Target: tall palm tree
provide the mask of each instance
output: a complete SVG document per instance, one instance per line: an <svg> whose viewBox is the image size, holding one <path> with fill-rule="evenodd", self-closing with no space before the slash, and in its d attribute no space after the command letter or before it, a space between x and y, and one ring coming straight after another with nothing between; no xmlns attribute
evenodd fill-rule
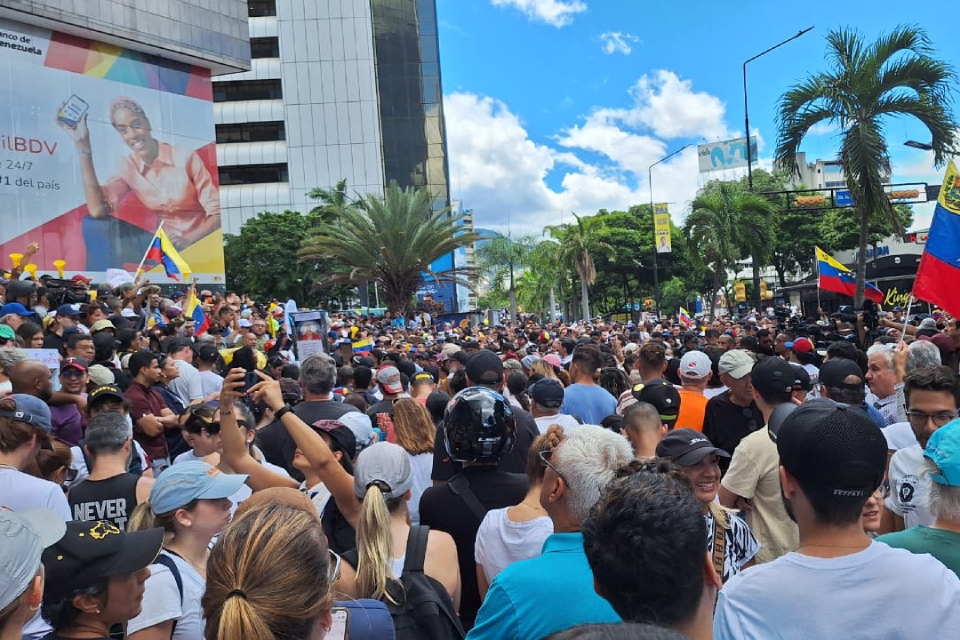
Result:
<svg viewBox="0 0 960 640"><path fill-rule="evenodd" d="M933 57L933 49L925 30L912 26L899 26L868 44L858 32L845 29L830 32L827 37L829 70L810 76L784 93L779 108L779 135L776 156L779 165L797 173L796 154L805 135L816 124L826 122L839 126L841 141L840 161L859 217L859 248L855 302L859 307L863 299L868 232L871 219L892 221L896 229L899 225L883 187L883 170L889 161L883 125L890 116L913 116L929 130L936 166L943 166L954 145L956 126L951 107L951 94L956 77L950 65Z"/></svg>
<svg viewBox="0 0 960 640"><path fill-rule="evenodd" d="M711 299L711 315L715 317L715 308L716 294L726 282L726 272L729 267L735 264L739 257L740 250L739 235L739 212L735 198L740 194L732 184L720 183L714 188L707 189L691 202L691 211L684 222L684 233L687 238L693 255L701 255L711 265L713 272L713 295Z"/></svg>
<svg viewBox="0 0 960 640"><path fill-rule="evenodd" d="M452 282L473 286L466 278L475 274L474 270L461 267L433 273L431 266L436 260L478 239L478 233L461 233L460 217L450 217L447 210L437 211L432 210L433 196L426 190L402 189L392 181L382 197L370 194L362 198L358 206L345 206L336 219L320 224L304 242L299 253L301 260L333 260L343 267L339 270L322 274L328 282L355 283L364 279L376 281L382 288L384 300L392 313L406 314L417 290L421 288L428 276L436 282Z"/></svg>
<svg viewBox="0 0 960 640"><path fill-rule="evenodd" d="M544 316L547 322L553 322L555 311L555 290L562 276L559 262L557 258L559 247L558 243L548 240L544 240L533 246L527 257L527 267L520 279L519 293L518 297L525 308L536 309L547 312Z"/></svg>
<svg viewBox="0 0 960 640"><path fill-rule="evenodd" d="M738 227L738 235L743 252L751 257L755 307L759 313L762 307L762 301L760 295L760 274L762 266L768 263L774 249L775 237L774 223L776 219L777 208L775 204L762 196L741 190L734 197L734 203L739 214Z"/></svg>
<svg viewBox="0 0 960 640"><path fill-rule="evenodd" d="M319 205L310 211L311 213L319 215L325 222L329 222L336 218L344 208L351 206L355 206L359 203L352 200L346 193L347 187L347 183L346 179L341 179L333 189L324 189L317 186L306 193L307 197L311 199L319 201Z"/></svg>
<svg viewBox="0 0 960 640"><path fill-rule="evenodd" d="M601 239L605 227L602 219L598 217L581 217L573 213L576 223L556 226L550 226L546 228L560 243L558 254L560 261L572 265L581 280L581 299L583 319L590 320L588 287L596 281L597 273L594 259L594 255L611 253L614 247Z"/></svg>
<svg viewBox="0 0 960 640"><path fill-rule="evenodd" d="M476 252L480 268L487 273L492 282L498 282L508 277L508 288L510 303L511 319L516 323L518 316L517 306L516 283L517 271L525 266L528 255L532 247L532 239L529 235L516 239L498 232L494 237L490 239Z"/></svg>

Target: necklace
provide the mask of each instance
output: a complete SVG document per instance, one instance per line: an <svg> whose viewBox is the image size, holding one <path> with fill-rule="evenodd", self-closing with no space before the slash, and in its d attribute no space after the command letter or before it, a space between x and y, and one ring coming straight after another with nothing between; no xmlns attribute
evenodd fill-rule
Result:
<svg viewBox="0 0 960 640"><path fill-rule="evenodd" d="M531 509L540 511L544 510L542 506L540 504L534 505L531 504L525 501L523 501L519 504L524 505L525 505L531 508Z"/></svg>
<svg viewBox="0 0 960 640"><path fill-rule="evenodd" d="M205 566L203 568L195 563L188 557L184 554L179 553L167 546L166 551L170 552L184 560L189 564L197 571L199 575L205 579L206 575L206 571Z"/></svg>

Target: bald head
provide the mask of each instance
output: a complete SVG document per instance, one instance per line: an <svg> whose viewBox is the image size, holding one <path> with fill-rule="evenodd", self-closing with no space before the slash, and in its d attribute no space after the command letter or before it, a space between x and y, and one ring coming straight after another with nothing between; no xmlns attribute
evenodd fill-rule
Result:
<svg viewBox="0 0 960 640"><path fill-rule="evenodd" d="M15 365L11 370L9 376L13 393L31 395L48 402L52 396L53 390L50 370L43 363L33 360L26 360Z"/></svg>

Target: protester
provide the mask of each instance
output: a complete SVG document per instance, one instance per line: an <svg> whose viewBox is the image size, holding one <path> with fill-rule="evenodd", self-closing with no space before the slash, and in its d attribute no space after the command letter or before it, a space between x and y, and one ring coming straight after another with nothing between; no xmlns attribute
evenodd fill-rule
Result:
<svg viewBox="0 0 960 640"><path fill-rule="evenodd" d="M838 358L824 363L820 370L820 378L821 396L832 399L837 402L859 407L865 411L870 418L882 428L887 426L885 419L879 411L865 402L866 394L865 389L866 379L858 365L850 360Z"/></svg>
<svg viewBox="0 0 960 640"><path fill-rule="evenodd" d="M668 424L664 423L657 408L646 402L637 402L628 407L623 418L621 433L626 437L633 447L635 458L645 460L656 457L656 447L669 430Z"/></svg>
<svg viewBox="0 0 960 640"><path fill-rule="evenodd" d="M672 430L676 425L681 407L680 393L675 386L662 379L654 379L634 385L631 391L635 403L646 403L652 405L657 411L660 420L666 431ZM632 407L632 403L626 407L628 412Z"/></svg>
<svg viewBox="0 0 960 640"><path fill-rule="evenodd" d="M423 492L432 485L431 477L436 430L426 408L418 401L412 398L401 398L395 402L393 409L393 419L395 434L395 442L407 453L411 467L412 486L408 507L411 525L419 525L419 504Z"/></svg>
<svg viewBox="0 0 960 640"><path fill-rule="evenodd" d="M79 408L74 402L50 408L53 434L58 439L70 446L76 446L83 437L86 426L86 421ZM69 357L61 361L59 377L60 387L62 391L68 394L86 397L86 390L89 379L87 372L87 362L80 358Z"/></svg>
<svg viewBox="0 0 960 640"><path fill-rule="evenodd" d="M129 362L129 369L133 379L131 386L124 392L124 397L131 402L131 413L134 425L134 437L143 447L158 473L171 464L172 460L165 431L179 428L179 417L167 407L163 399L152 386L160 382L161 372L157 355L149 351L141 351L132 355Z"/></svg>
<svg viewBox="0 0 960 640"><path fill-rule="evenodd" d="M712 364L710 358L704 352L696 350L690 350L680 360L678 372L682 387L679 393L680 397L680 410L676 425L680 428L691 428L697 431L702 431L707 402L708 398L704 395L704 391L712 376Z"/></svg>
<svg viewBox="0 0 960 640"><path fill-rule="evenodd" d="M556 424L565 430L574 428L581 424L575 417L560 412L564 401L565 394L563 385L556 378L544 378L533 383L529 388L530 402L530 411L535 421L540 434L544 434L550 426Z"/></svg>
<svg viewBox="0 0 960 640"><path fill-rule="evenodd" d="M705 437L717 447L732 454L743 438L761 428L763 424L763 417L753 397L751 374L755 361L754 356L741 349L734 349L725 353L720 359L718 368L721 380L728 389L708 401L705 411L703 433ZM720 463L721 471L726 474L730 459L722 459Z"/></svg>
<svg viewBox="0 0 960 640"><path fill-rule="evenodd" d="M897 417L897 406L896 379L893 362L893 354L894 344L873 344L867 351L868 361L868 370L865 377L871 392L875 398L873 405L883 416L886 424L891 425L899 421Z"/></svg>
<svg viewBox="0 0 960 640"><path fill-rule="evenodd" d="M601 366L600 350L596 346L587 344L578 346L574 353L570 368L572 384L565 389L564 402L561 412L578 417L585 422L591 424L598 424L607 416L616 414L618 399L596 383L594 376Z"/></svg>

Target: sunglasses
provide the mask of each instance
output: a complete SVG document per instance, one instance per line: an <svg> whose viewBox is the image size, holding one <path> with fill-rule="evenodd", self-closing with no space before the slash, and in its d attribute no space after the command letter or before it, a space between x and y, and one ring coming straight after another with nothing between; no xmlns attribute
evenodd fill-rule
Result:
<svg viewBox="0 0 960 640"><path fill-rule="evenodd" d="M74 368L70 368L60 372L60 376L67 378L80 378L86 375L86 371Z"/></svg>
<svg viewBox="0 0 960 640"><path fill-rule="evenodd" d="M330 563L328 574L328 578L331 585L335 584L340 577L342 560L340 556L332 550L328 550Z"/></svg>
<svg viewBox="0 0 960 640"><path fill-rule="evenodd" d="M539 452L538 456L545 466L553 470L556 475L562 479L566 483L567 482L565 478L561 472L551 462L554 451L552 450L547 450Z"/></svg>

